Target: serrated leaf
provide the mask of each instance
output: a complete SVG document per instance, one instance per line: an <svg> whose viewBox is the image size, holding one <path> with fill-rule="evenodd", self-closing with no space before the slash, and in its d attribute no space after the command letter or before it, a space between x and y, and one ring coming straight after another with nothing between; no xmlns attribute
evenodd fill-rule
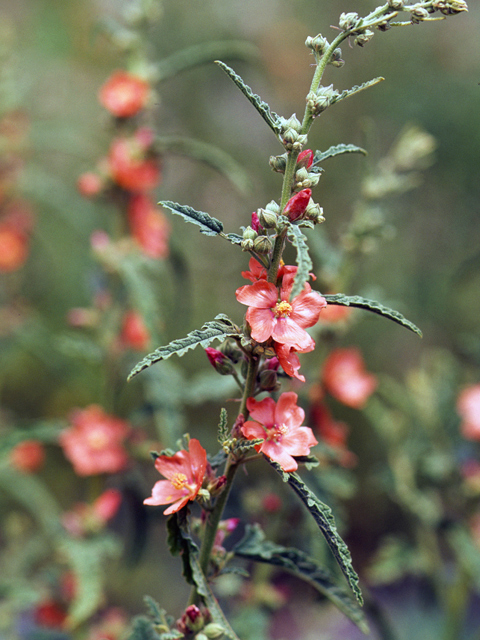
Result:
<svg viewBox="0 0 480 640"><path fill-rule="evenodd" d="M331 99L331 104L333 104L360 92L383 81L385 78L381 77L377 77L360 85L356 85L350 89L342 91L341 93Z"/></svg>
<svg viewBox="0 0 480 640"><path fill-rule="evenodd" d="M132 631L129 636L128 640L160 640L161 636L154 630L152 621L144 616L136 616L132 622Z"/></svg>
<svg viewBox="0 0 480 640"><path fill-rule="evenodd" d="M363 605L363 600L359 584L359 578L353 567L350 552L347 546L339 534L337 530L334 517L330 507L320 501L318 497L309 489L300 477L295 473L285 473L278 464L266 458L271 465L293 489L305 505L313 517L319 528L324 536L327 543L342 571L359 603Z"/></svg>
<svg viewBox="0 0 480 640"><path fill-rule="evenodd" d="M158 204L168 209L173 213L182 216L186 222L189 222L195 224L200 227L200 232L206 235L214 236L223 232L223 224L217 219L204 212L198 211L187 205L182 205L169 201L160 201Z"/></svg>
<svg viewBox="0 0 480 640"><path fill-rule="evenodd" d="M324 297L328 304L353 307L367 310L387 318L401 325L422 337L423 335L421 331L417 326L407 319L399 312L390 308L386 307L378 302L373 300L366 299L360 296L347 296L343 294L325 294Z"/></svg>
<svg viewBox="0 0 480 640"><path fill-rule="evenodd" d="M308 250L308 246L306 241L306 237L296 225L289 224L287 233L297 251L296 260L298 267L291 293L291 297L293 298L302 292L305 284L309 278L309 274L313 267L311 259Z"/></svg>
<svg viewBox="0 0 480 640"><path fill-rule="evenodd" d="M222 340L229 336L237 334L235 329L223 321L214 320L206 322L201 329L190 332L186 337L173 341L167 345L158 348L153 352L144 357L132 370L127 379L129 380L143 370L158 362L165 360L175 354L181 357L189 350L200 346L204 348L208 347L214 339Z"/></svg>
<svg viewBox="0 0 480 640"><path fill-rule="evenodd" d="M189 564L189 574L192 578L198 594L204 599L205 603L208 608L214 622L220 625L224 631L224 636L233 640L240 640L237 636L226 619L213 593L203 572L198 559L198 547L194 542L190 534L185 509L175 514L176 527L175 535L181 538L182 554L182 561Z"/></svg>
<svg viewBox="0 0 480 640"><path fill-rule="evenodd" d="M294 548L288 548L271 542L265 539L264 533L258 525L247 525L245 534L241 541L235 545L233 552L239 557L280 567L312 585L333 603L343 613L358 626L363 633L368 634L369 630L364 613L347 592L335 584L334 580L330 573L321 567L303 552Z"/></svg>
<svg viewBox="0 0 480 640"><path fill-rule="evenodd" d="M367 151L355 145L351 144L338 144L340 145L335 145L323 152L317 150L314 156L312 166L314 166L322 162L327 159L340 155L350 153L359 153L363 155L367 155Z"/></svg>
<svg viewBox="0 0 480 640"><path fill-rule="evenodd" d="M228 438L228 417L227 412L225 408L221 408L220 415L220 419L218 427L218 442L222 445Z"/></svg>
<svg viewBox="0 0 480 640"><path fill-rule="evenodd" d="M224 235L232 244L240 245L243 241L243 236L233 233L229 233Z"/></svg>
<svg viewBox="0 0 480 640"><path fill-rule="evenodd" d="M252 90L234 70L220 60L216 60L215 62L232 80L256 109L275 134L279 134L281 127L279 115L270 110L269 105L265 102L256 94Z"/></svg>
<svg viewBox="0 0 480 640"><path fill-rule="evenodd" d="M174 136L164 136L156 138L155 143L160 153L167 152L182 155L204 163L216 170L231 182L238 190L244 194L251 190L251 181L242 166L227 153L214 145L198 140L189 138Z"/></svg>

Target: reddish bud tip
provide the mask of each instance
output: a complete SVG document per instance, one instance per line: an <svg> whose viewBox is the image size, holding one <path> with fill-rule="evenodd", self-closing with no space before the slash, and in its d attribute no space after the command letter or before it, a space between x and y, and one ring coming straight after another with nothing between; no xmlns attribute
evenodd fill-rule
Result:
<svg viewBox="0 0 480 640"><path fill-rule="evenodd" d="M285 207L284 212L292 222L302 217L306 210L311 196L311 189L307 188L297 193L289 199Z"/></svg>

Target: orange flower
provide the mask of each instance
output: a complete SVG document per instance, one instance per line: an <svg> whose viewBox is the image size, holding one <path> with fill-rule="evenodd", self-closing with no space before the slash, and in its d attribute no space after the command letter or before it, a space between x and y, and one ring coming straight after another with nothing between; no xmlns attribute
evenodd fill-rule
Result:
<svg viewBox="0 0 480 640"><path fill-rule="evenodd" d="M480 440L480 383L466 388L460 394L457 400L457 411L462 418L461 431L464 438L471 440Z"/></svg>
<svg viewBox="0 0 480 640"><path fill-rule="evenodd" d="M281 395L277 403L269 397L257 402L254 398L247 399L247 408L251 418L242 425L242 433L249 440L260 438L265 439L261 445L256 445L255 449L279 464L284 471L293 472L299 467L293 456L302 456L309 455L311 447L318 444L311 429L302 425L305 415L303 409L296 404L298 396L292 392L286 392Z"/></svg>
<svg viewBox="0 0 480 640"><path fill-rule="evenodd" d="M16 270L23 266L27 259L28 255L28 240L27 235L10 224L5 222L0 224L0 272L11 272Z"/></svg>
<svg viewBox="0 0 480 640"><path fill-rule="evenodd" d="M18 470L25 473L34 473L40 469L43 466L45 458L45 451L42 443L36 440L25 440L14 447L10 453L10 460L12 465Z"/></svg>
<svg viewBox="0 0 480 640"><path fill-rule="evenodd" d="M117 117L125 118L134 116L146 106L150 91L150 86L146 81L132 74L125 71L120 70L113 73L99 91L99 102L111 113Z"/></svg>
<svg viewBox="0 0 480 640"><path fill-rule="evenodd" d="M139 193L131 196L127 214L130 227L131 233L146 255L154 259L167 258L169 250L168 243L170 231L170 225L167 220L161 209L155 205L149 197L143 193Z"/></svg>
<svg viewBox="0 0 480 640"><path fill-rule="evenodd" d="M345 405L358 409L363 408L370 396L374 391L377 385L377 378L366 371L360 351L355 348L346 348L333 350L325 361L323 371L323 384L330 394Z"/></svg>
<svg viewBox="0 0 480 640"><path fill-rule="evenodd" d="M180 510L190 501L195 499L202 485L207 467L207 459L206 452L201 445L198 440L192 438L189 442L189 451L182 450L171 456L161 455L155 461L155 467L159 473L168 479L156 482L152 490L152 496L144 500L144 504L156 506L174 503L164 511L164 515L169 515Z"/></svg>
<svg viewBox="0 0 480 640"><path fill-rule="evenodd" d="M130 432L130 428L126 422L116 417L106 414L99 405L92 405L82 410L76 410L72 415L72 426L64 430L58 438L65 455L73 465L76 473L81 476L91 475L101 473L115 473L124 470L128 463L127 453L123 447L123 441Z"/></svg>

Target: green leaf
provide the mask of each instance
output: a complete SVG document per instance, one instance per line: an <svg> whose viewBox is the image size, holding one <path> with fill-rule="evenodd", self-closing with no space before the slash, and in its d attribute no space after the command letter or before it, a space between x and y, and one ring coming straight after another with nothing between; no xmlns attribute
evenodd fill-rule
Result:
<svg viewBox="0 0 480 640"><path fill-rule="evenodd" d="M289 224L287 233L297 251L296 261L298 268L291 293L292 298L300 294L303 289L305 284L309 278L309 274L313 267L311 259L308 252L308 248L305 237L297 225Z"/></svg>
<svg viewBox="0 0 480 640"><path fill-rule="evenodd" d="M256 109L275 134L279 134L281 127L280 117L275 113L271 111L269 105L265 102L256 94L254 94L252 90L234 70L220 60L216 60L215 62L232 80Z"/></svg>
<svg viewBox="0 0 480 640"><path fill-rule="evenodd" d="M351 96L379 83L386 78L381 77L377 77L360 85L356 85L350 89L346 90L335 96L331 99L331 104L333 104Z"/></svg>
<svg viewBox="0 0 480 640"><path fill-rule="evenodd" d="M323 152L317 150L315 153L312 166L314 166L322 162L327 159L340 155L350 153L359 153L367 156L367 152L364 149L352 144L340 144L331 147Z"/></svg>
<svg viewBox="0 0 480 640"><path fill-rule="evenodd" d="M318 497L308 488L300 477L295 473L285 473L278 464L266 458L272 466L292 488L305 505L311 514L325 538L328 545L340 567L359 603L363 605L363 600L359 585L359 579L353 567L350 553L347 546L340 536L337 530L334 517L330 508L318 499Z"/></svg>
<svg viewBox="0 0 480 640"><path fill-rule="evenodd" d="M131 371L127 379L129 380L143 370L158 362L166 359L175 354L181 357L189 350L201 346L204 348L208 347L211 342L216 339L222 340L231 335L237 335L237 331L232 324L228 324L223 320L207 321L200 330L195 330L189 333L186 337L173 341L167 345L158 348L153 352L144 357Z"/></svg>
<svg viewBox="0 0 480 640"><path fill-rule="evenodd" d="M347 296L343 294L324 294L323 296L328 304L344 306L349 306L368 310L387 318L401 325L422 337L422 331L414 324L405 318L402 314L375 301L363 298L360 296Z"/></svg>
<svg viewBox="0 0 480 640"><path fill-rule="evenodd" d="M128 640L160 640L161 636L157 634L153 626L152 621L145 616L136 616L132 622L132 631L129 636Z"/></svg>
<svg viewBox="0 0 480 640"><path fill-rule="evenodd" d="M159 82L174 76L183 71L203 64L211 62L218 58L234 58L248 61L257 59L259 56L259 50L255 45L243 40L229 40L225 41L206 42L188 47L175 52L161 60L155 67L156 77Z"/></svg>
<svg viewBox="0 0 480 640"><path fill-rule="evenodd" d="M224 236L233 244L235 244L240 245L243 241L243 236L233 233L229 233Z"/></svg>
<svg viewBox="0 0 480 640"><path fill-rule="evenodd" d="M174 136L164 136L156 138L156 145L160 153L166 152L182 155L204 163L210 166L224 176L241 192L245 194L251 190L251 181L247 174L241 165L237 162L227 153L214 145L194 139Z"/></svg>
<svg viewBox="0 0 480 640"><path fill-rule="evenodd" d="M169 201L160 201L158 204L168 209L173 213L182 216L186 222L190 222L199 226L200 228L200 232L206 235L214 236L223 232L223 224L217 219L204 212L197 211L188 205L182 205Z"/></svg>
<svg viewBox="0 0 480 640"><path fill-rule="evenodd" d="M228 419L227 412L225 408L221 408L220 415L220 419L218 427L218 441L222 446L228 438Z"/></svg>
<svg viewBox="0 0 480 640"><path fill-rule="evenodd" d="M310 584L331 601L334 605L360 628L363 633L368 634L369 630L364 613L346 591L336 585L331 574L320 566L303 552L294 548L288 548L273 543L265 539L264 533L258 525L247 525L245 534L241 541L232 549L237 556L258 562L261 562L282 568Z"/></svg>

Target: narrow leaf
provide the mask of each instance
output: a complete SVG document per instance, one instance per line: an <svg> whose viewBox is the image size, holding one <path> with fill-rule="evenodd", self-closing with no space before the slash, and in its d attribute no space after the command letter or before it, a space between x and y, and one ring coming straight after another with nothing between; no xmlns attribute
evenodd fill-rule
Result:
<svg viewBox="0 0 480 640"><path fill-rule="evenodd" d="M387 318L401 325L422 337L422 332L417 326L403 316L400 312L384 306L376 301L363 298L360 296L347 296L343 294L325 294L323 297L325 298L328 304L340 305L341 306L349 306L368 310Z"/></svg>
<svg viewBox="0 0 480 640"><path fill-rule="evenodd" d="M306 241L306 237L296 225L290 224L288 230L288 236L291 240L297 251L296 261L298 268L291 294L292 298L300 294L303 289L305 284L309 278L309 274L313 267L311 259L308 252L308 247Z"/></svg>
<svg viewBox="0 0 480 640"><path fill-rule="evenodd" d="M229 234L225 234L225 239L226 238L233 244L235 244L240 245L243 241L243 236L233 233L227 233Z"/></svg>
<svg viewBox="0 0 480 640"><path fill-rule="evenodd" d="M247 559L268 564L279 567L291 573L310 584L327 598L343 613L358 626L363 633L367 634L369 631L368 626L364 613L346 591L336 585L331 574L300 550L285 547L273 543L265 539L264 533L258 525L247 526L244 538L233 548L235 555Z"/></svg>
<svg viewBox="0 0 480 640"><path fill-rule="evenodd" d="M367 152L364 149L352 144L340 144L331 147L323 152L317 150L315 153L312 166L314 166L322 162L327 159L340 155L350 153L359 153L367 156Z"/></svg>
<svg viewBox="0 0 480 640"><path fill-rule="evenodd" d="M234 70L220 60L216 60L215 62L232 80L247 98L274 132L275 134L279 134L281 128L279 116L270 109L269 105L265 102L256 94L254 94L252 90Z"/></svg>
<svg viewBox="0 0 480 640"><path fill-rule="evenodd" d="M169 201L161 201L157 204L169 209L173 213L182 216L185 221L198 225L200 228L200 232L206 235L214 236L217 235L223 231L223 224L217 219L204 212L198 211L187 205L182 205Z"/></svg>
<svg viewBox="0 0 480 640"><path fill-rule="evenodd" d="M228 419L227 412L225 408L221 408L220 415L220 419L218 427L218 441L222 446L228 438Z"/></svg>
<svg viewBox="0 0 480 640"><path fill-rule="evenodd" d="M214 320L206 322L200 330L197 329L191 332L185 337L181 339L175 340L165 346L160 347L143 358L131 371L127 379L129 380L143 370L158 362L166 359L175 354L181 357L189 350L201 346L204 348L208 347L211 342L216 339L222 340L231 335L237 334L234 329L223 321Z"/></svg>
<svg viewBox="0 0 480 640"><path fill-rule="evenodd" d="M271 461L267 459L273 467L292 488L306 506L316 522L340 567L359 603L363 605L363 600L359 585L359 579L353 567L350 553L347 546L340 536L337 530L334 517L330 508L318 499L318 497L308 488L300 477L295 473L285 473L278 464Z"/></svg>
<svg viewBox="0 0 480 640"><path fill-rule="evenodd" d="M360 85L356 85L350 89L345 90L336 96L332 97L331 104L333 104L351 96L379 83L385 79L382 77L377 77Z"/></svg>

